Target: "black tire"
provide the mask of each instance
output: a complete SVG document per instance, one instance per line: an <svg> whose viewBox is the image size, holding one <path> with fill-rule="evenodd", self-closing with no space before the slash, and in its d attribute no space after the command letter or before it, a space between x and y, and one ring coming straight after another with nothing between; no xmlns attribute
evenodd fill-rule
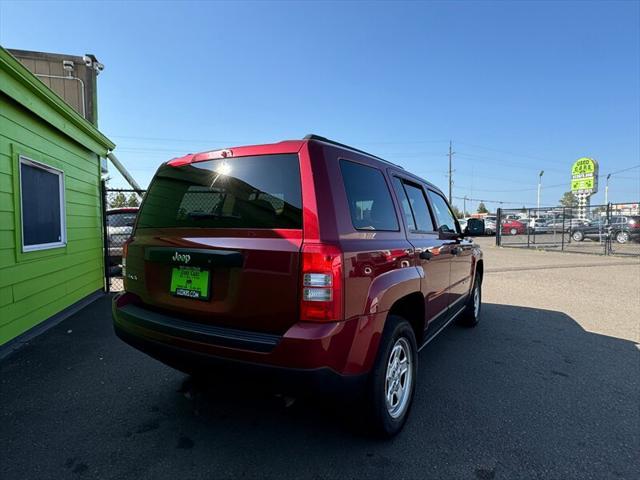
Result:
<svg viewBox="0 0 640 480"><path fill-rule="evenodd" d="M380 343L374 366L370 376L367 391L367 401L369 405L368 424L375 434L384 437L390 437L396 435L403 427L409 414L415 390L415 385L417 377L417 346L414 332L409 322L400 316L390 315L387 319L385 327ZM402 347L407 347L411 357L408 370L411 374L407 397L401 412L396 412L397 416L393 417L387 405L386 393L388 365L395 347L403 339Z"/></svg>
<svg viewBox="0 0 640 480"><path fill-rule="evenodd" d="M572 239L577 242L580 242L584 240L584 233L581 231L574 231L571 236Z"/></svg>
<svg viewBox="0 0 640 480"><path fill-rule="evenodd" d="M482 305L482 299L481 292L482 294L481 276L477 273L476 273L473 286L469 298L466 303L465 309L458 319L458 324L468 327L475 327L479 322ZM475 303L475 296L477 290L478 305L476 310Z"/></svg>

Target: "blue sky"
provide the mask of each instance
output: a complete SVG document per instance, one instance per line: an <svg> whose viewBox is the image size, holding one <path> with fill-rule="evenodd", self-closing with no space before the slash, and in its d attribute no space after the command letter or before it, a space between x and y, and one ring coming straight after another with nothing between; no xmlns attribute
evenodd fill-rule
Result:
<svg viewBox="0 0 640 480"><path fill-rule="evenodd" d="M243 3L127 2L87 3L0 1L0 43L5 47L74 54L94 53L106 67L99 79L100 129L118 144L116 153L139 181L146 184L161 161L189 152L248 143L265 143L317 133L373 152L421 175L445 189L449 138L454 144L454 196L509 202L503 206L535 205L538 170L544 169L542 205L555 204L568 186L572 161L588 155L600 161L600 190L591 203L604 201L604 175L640 164L640 2L435 2L431 3L263 2ZM637 201L640 197L640 167L613 175L610 186L610 201Z"/></svg>

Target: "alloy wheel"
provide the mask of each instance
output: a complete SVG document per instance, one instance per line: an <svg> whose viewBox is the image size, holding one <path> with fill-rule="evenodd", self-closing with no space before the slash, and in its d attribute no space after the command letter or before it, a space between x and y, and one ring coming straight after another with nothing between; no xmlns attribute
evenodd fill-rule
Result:
<svg viewBox="0 0 640 480"><path fill-rule="evenodd" d="M480 289L478 285L477 284L474 288L473 297L473 306L474 318L477 319L479 315L480 307Z"/></svg>
<svg viewBox="0 0 640 480"><path fill-rule="evenodd" d="M396 342L393 347L389 356L385 378L385 401L389 415L393 418L399 418L406 410L410 399L413 381L413 363L412 352L407 338L401 337Z"/></svg>

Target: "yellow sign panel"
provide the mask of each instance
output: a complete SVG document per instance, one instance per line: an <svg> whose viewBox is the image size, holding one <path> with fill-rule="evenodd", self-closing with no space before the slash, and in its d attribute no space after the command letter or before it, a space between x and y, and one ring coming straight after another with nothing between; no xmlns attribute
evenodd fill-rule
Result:
<svg viewBox="0 0 640 480"><path fill-rule="evenodd" d="M571 191L588 190L594 190L594 180L593 176L588 178L577 179L571 181Z"/></svg>
<svg viewBox="0 0 640 480"><path fill-rule="evenodd" d="M598 164L596 160L586 157L582 157L575 162L572 167L571 191L577 193L590 195L597 192L598 182Z"/></svg>
<svg viewBox="0 0 640 480"><path fill-rule="evenodd" d="M572 167L572 175L587 174L592 174L596 173L597 165L596 161L590 158L586 157L582 157L575 162Z"/></svg>

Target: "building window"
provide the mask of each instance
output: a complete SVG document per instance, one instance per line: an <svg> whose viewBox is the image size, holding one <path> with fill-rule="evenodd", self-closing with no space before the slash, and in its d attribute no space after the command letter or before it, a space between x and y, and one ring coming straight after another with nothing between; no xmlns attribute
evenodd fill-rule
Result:
<svg viewBox="0 0 640 480"><path fill-rule="evenodd" d="M19 161L20 173L20 191L22 226L22 251L26 252L60 247L66 245L64 186L64 175L62 171L21 156Z"/></svg>

